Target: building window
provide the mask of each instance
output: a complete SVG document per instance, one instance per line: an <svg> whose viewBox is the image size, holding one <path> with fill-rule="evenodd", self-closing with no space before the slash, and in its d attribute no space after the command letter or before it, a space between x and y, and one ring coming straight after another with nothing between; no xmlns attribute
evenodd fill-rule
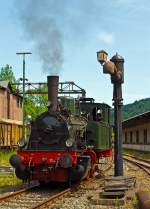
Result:
<svg viewBox="0 0 150 209"><path fill-rule="evenodd" d="M133 139L132 141L133 137L132 130L130 133L130 144L132 144L132 143Z"/></svg>
<svg viewBox="0 0 150 209"><path fill-rule="evenodd" d="M125 132L125 144L127 144L127 132Z"/></svg>
<svg viewBox="0 0 150 209"><path fill-rule="evenodd" d="M139 131L137 129L136 134L136 143L139 144Z"/></svg>
<svg viewBox="0 0 150 209"><path fill-rule="evenodd" d="M147 129L144 129L144 133L143 131L144 135L144 144L147 144Z"/></svg>

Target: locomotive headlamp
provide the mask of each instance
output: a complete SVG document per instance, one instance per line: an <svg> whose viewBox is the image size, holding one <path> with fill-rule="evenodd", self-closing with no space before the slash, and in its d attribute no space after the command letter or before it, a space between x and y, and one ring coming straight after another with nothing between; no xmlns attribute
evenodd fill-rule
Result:
<svg viewBox="0 0 150 209"><path fill-rule="evenodd" d="M108 55L106 51L102 50L101 50L97 52L97 58L98 62L100 62L102 66L106 61L107 63L107 59Z"/></svg>
<svg viewBox="0 0 150 209"><path fill-rule="evenodd" d="M72 147L73 143L73 140L71 139L67 139L66 142L66 146L68 147Z"/></svg>

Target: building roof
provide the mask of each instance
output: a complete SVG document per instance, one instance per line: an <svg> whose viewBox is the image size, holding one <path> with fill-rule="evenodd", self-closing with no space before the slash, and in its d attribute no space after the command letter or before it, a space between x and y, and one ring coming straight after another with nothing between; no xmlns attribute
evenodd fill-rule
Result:
<svg viewBox="0 0 150 209"><path fill-rule="evenodd" d="M3 80L5 81L0 81L0 88L9 89L11 92L12 90L12 88L9 80Z"/></svg>
<svg viewBox="0 0 150 209"><path fill-rule="evenodd" d="M18 97L22 98L22 96L18 94L14 93L10 82L9 80L3 80L5 81L0 81L0 90L2 88L7 90L12 94Z"/></svg>
<svg viewBox="0 0 150 209"><path fill-rule="evenodd" d="M144 113L134 116L136 117L132 117L122 122L122 127L124 128L128 128L133 127L138 125L142 125L142 124L150 122L150 111Z"/></svg>

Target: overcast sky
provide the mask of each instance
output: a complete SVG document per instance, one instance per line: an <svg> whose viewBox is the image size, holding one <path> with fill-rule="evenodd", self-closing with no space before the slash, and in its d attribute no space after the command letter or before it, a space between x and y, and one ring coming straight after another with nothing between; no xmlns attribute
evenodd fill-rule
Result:
<svg viewBox="0 0 150 209"><path fill-rule="evenodd" d="M123 85L123 92L124 104L130 103L140 99L150 97L149 88L150 84L149 80L150 76L149 64L150 56L150 1L148 0L92 0L12 0L8 1L1 1L0 24L0 68L6 64L12 65L17 78L22 76L22 59L14 53L28 50L34 53L26 58L26 77L31 81L35 82L46 81L46 76L52 74L56 73L60 75L60 81L65 81L72 80L87 91L87 96L93 97L100 102L105 102L112 105L112 86L109 75L102 74L102 68L97 61L96 52L100 49L105 49L108 53L110 58L117 52L125 58L125 82Z"/></svg>

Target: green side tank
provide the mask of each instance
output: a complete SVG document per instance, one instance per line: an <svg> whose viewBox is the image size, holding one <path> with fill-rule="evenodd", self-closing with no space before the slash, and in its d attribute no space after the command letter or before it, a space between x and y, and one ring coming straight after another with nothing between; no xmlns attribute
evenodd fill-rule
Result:
<svg viewBox="0 0 150 209"><path fill-rule="evenodd" d="M92 121L88 122L88 124L87 129L89 134L88 141L88 145L94 146L94 149L97 150L102 150L109 149L111 146L111 130L110 125L106 124L108 123L102 123L104 122L99 123Z"/></svg>

